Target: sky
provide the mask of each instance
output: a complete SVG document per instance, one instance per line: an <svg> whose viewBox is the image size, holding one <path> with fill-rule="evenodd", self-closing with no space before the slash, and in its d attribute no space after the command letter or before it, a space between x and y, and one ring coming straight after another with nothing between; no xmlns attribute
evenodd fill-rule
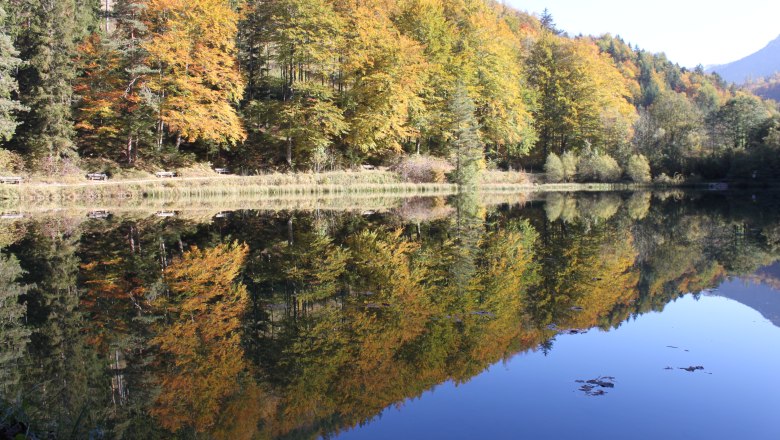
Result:
<svg viewBox="0 0 780 440"><path fill-rule="evenodd" d="M780 0L652 0L640 2L621 0L504 0L505 4L539 15L547 7L551 13L558 27L572 35L584 34L599 35L608 32L651 52L664 52L670 60L687 67L694 67L699 64L706 66L734 61L758 51L780 35Z"/></svg>

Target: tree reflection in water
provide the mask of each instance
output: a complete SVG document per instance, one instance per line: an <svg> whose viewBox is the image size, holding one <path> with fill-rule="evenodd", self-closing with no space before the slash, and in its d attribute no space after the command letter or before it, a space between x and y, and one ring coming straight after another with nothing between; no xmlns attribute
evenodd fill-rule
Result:
<svg viewBox="0 0 780 440"><path fill-rule="evenodd" d="M210 221L115 216L106 221L43 216L6 223L0 243L0 334L0 392L13 417L41 438L102 436L133 438L191 437L236 438L314 437L334 434L371 419L387 407L418 395L443 381L465 382L495 363L527 350L554 350L552 339L563 330L615 327L634 315L661 309L673 299L714 286L726 276L748 274L778 258L780 240L777 198L754 202L742 195L612 193L579 195L555 194L523 205L482 205L480 195L406 202L397 209L379 212L239 212Z"/></svg>

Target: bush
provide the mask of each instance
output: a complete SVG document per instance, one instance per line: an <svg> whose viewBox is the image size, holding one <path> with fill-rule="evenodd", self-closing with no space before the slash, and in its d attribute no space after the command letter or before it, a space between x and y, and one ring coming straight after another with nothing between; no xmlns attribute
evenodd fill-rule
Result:
<svg viewBox="0 0 780 440"><path fill-rule="evenodd" d="M547 181L551 183L558 183L563 181L564 177L564 169L563 164L560 158L554 153L550 153L547 157L544 168L545 170Z"/></svg>
<svg viewBox="0 0 780 440"><path fill-rule="evenodd" d="M562 155L561 159L563 167L564 175L564 180L568 182L575 180L577 175L577 169L579 161L579 157L573 152L567 151Z"/></svg>
<svg viewBox="0 0 780 440"><path fill-rule="evenodd" d="M451 172L454 168L449 162L444 159L431 156L419 155L412 155L414 156L404 157L394 168L405 181L416 183L445 183L447 180L447 174Z"/></svg>
<svg viewBox="0 0 780 440"><path fill-rule="evenodd" d="M629 178L633 181L639 183L645 183L650 182L652 178L649 163L645 156L639 154L635 154L630 157L626 171Z"/></svg>
<svg viewBox="0 0 780 440"><path fill-rule="evenodd" d="M675 174L673 178L664 173L662 173L654 179L654 183L661 185L674 186L683 184L686 180L679 174Z"/></svg>
<svg viewBox="0 0 780 440"><path fill-rule="evenodd" d="M586 155L580 159L577 170L580 180L587 182L614 182L619 180L622 174L622 171L615 159L608 155L601 155L597 153L592 153Z"/></svg>
<svg viewBox="0 0 780 440"><path fill-rule="evenodd" d="M24 171L24 161L21 155L17 153L7 150L0 148L0 173L18 173Z"/></svg>

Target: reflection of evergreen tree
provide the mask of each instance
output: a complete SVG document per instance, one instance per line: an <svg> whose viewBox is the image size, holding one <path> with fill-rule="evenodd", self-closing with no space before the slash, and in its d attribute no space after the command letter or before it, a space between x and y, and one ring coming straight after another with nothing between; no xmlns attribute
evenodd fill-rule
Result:
<svg viewBox="0 0 780 440"><path fill-rule="evenodd" d="M23 274L19 261L13 256L0 255L0 395L9 396L10 387L17 384L22 367L19 361L24 355L29 341L30 331L24 327L23 319L27 309L26 305L20 299L27 292L28 287L18 282Z"/></svg>
<svg viewBox="0 0 780 440"><path fill-rule="evenodd" d="M24 295L28 306L28 323L32 332L31 341L25 362L27 366L22 372L23 377L17 392L27 408L29 416L38 422L31 427L38 432L52 432L58 438L75 432L79 436L86 436L90 427L98 426L103 416L95 403L101 397L101 385L97 379L101 369L82 332L85 323L79 309L80 296L76 278L80 264L76 254L80 234L61 221L49 221L38 226L21 244L20 260L27 274L25 281L35 285Z"/></svg>

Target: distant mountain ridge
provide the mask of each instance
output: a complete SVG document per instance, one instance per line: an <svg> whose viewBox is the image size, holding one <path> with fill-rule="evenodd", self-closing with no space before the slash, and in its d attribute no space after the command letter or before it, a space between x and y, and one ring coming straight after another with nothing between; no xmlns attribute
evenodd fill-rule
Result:
<svg viewBox="0 0 780 440"><path fill-rule="evenodd" d="M713 295L724 297L741 303L761 313L764 317L772 322L775 326L780 327L780 261L773 264L762 268L751 275L743 278L746 281L764 285L771 289L754 289L746 288L738 293L734 292L729 292L715 291Z"/></svg>
<svg viewBox="0 0 780 440"><path fill-rule="evenodd" d="M742 85L750 80L769 77L780 71L780 35L775 40L771 41L766 47L753 54L734 62L722 65L710 67L706 71L718 73L721 77L727 81Z"/></svg>

